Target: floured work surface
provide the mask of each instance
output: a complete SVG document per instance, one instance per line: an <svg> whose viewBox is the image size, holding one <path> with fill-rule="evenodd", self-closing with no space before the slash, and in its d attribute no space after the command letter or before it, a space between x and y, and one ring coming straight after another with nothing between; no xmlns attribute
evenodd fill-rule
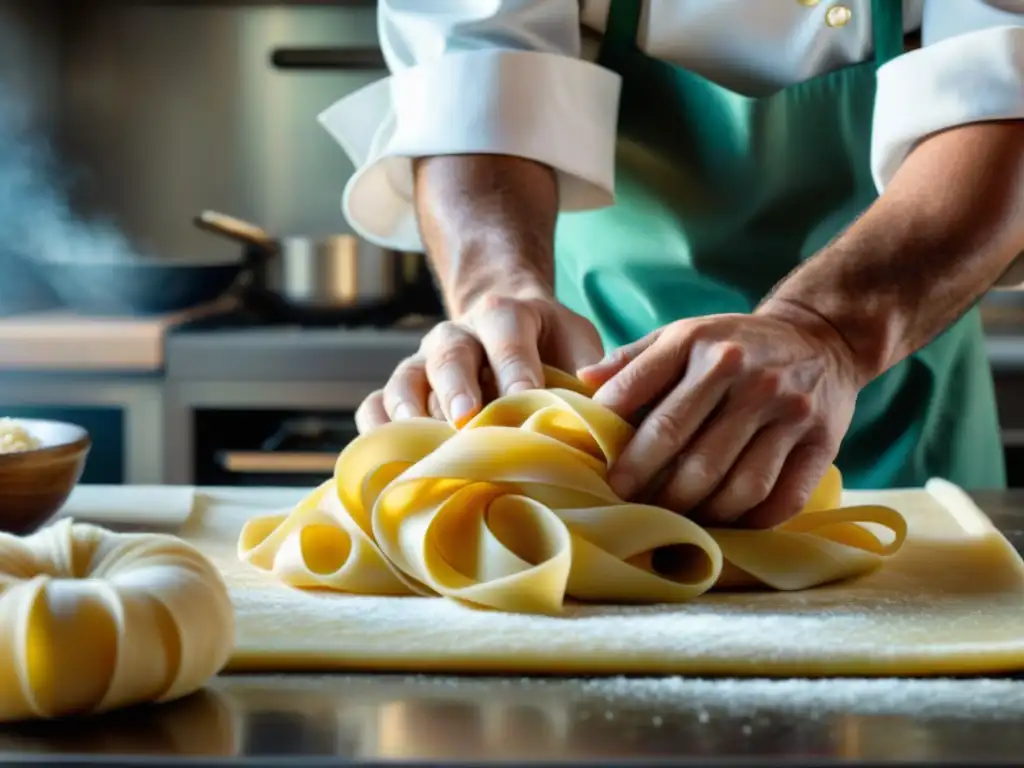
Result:
<svg viewBox="0 0 1024 768"><path fill-rule="evenodd" d="M926 490L845 493L844 504L882 504L901 511L910 525L907 543L880 570L862 579L802 592L711 593L686 604L634 607L570 606L563 617L509 614L470 608L439 598L350 596L293 590L237 560L236 541L245 519L264 511L207 500L180 533L215 561L227 578L237 613L237 646L228 671L335 671L340 670L565 675L663 674L800 676L981 674L1024 670L1024 566L1016 552L960 489L936 480Z"/></svg>

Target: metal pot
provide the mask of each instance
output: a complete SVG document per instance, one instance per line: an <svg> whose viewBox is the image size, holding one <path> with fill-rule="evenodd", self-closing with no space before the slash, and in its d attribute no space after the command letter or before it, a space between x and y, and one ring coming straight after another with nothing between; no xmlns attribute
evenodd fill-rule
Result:
<svg viewBox="0 0 1024 768"><path fill-rule="evenodd" d="M418 280L422 259L418 254L389 251L353 235L337 235L322 238L288 237L281 240L280 254L263 262L263 288L291 304L318 309L380 304L400 297L404 291Z"/></svg>
<svg viewBox="0 0 1024 768"><path fill-rule="evenodd" d="M385 249L354 235L344 234L316 238L304 237L275 238L257 225L215 211L203 211L194 221L201 229L227 237L246 246L246 254L252 273L250 289L259 300L269 301L281 309L312 313L344 313L379 308L401 301L411 289L420 285L426 270L423 255Z"/></svg>

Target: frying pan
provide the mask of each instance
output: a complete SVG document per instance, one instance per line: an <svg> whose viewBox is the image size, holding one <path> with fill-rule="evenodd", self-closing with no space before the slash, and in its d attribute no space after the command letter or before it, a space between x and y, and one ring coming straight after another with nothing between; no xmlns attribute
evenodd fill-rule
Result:
<svg viewBox="0 0 1024 768"><path fill-rule="evenodd" d="M141 316L166 314L205 304L218 298L231 288L245 268L244 260L235 258L228 260L197 260L185 259L163 260L105 260L87 261L48 259L35 262L40 274L52 287L61 300L72 310L89 315L130 315Z"/></svg>

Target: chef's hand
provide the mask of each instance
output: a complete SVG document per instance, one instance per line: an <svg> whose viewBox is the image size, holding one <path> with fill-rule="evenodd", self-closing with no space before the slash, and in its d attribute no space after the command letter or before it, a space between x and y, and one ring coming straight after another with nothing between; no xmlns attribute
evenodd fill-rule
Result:
<svg viewBox="0 0 1024 768"><path fill-rule="evenodd" d="M594 398L628 419L649 408L629 445L610 471L609 482L621 498L635 498L638 492L653 502L692 517L703 524L766 528L779 524L800 511L832 461L849 426L860 385L851 352L830 326L769 316L725 314L677 321L615 351L598 364L578 372L581 378L600 388Z"/></svg>
<svg viewBox="0 0 1024 768"><path fill-rule="evenodd" d="M425 336L417 353L399 365L384 388L370 395L356 413L357 428L363 433L389 421L418 416L432 416L461 426L480 410L485 403L500 395L543 386L542 362L568 372L601 360L603 350L599 335L591 323L547 296L515 297L493 293L484 295L455 321L445 321L436 326Z"/></svg>

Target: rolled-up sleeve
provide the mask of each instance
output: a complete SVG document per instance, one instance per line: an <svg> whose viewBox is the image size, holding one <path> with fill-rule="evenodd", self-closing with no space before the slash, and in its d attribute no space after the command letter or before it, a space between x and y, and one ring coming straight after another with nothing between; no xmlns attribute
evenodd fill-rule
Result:
<svg viewBox="0 0 1024 768"><path fill-rule="evenodd" d="M925 0L922 25L922 47L889 62L879 70L872 142L872 172L879 191L883 190L906 158L918 143L932 134L961 125L986 121L1024 118L1024 0Z"/></svg>
<svg viewBox="0 0 1024 768"><path fill-rule="evenodd" d="M500 154L528 158L552 167L557 174L562 211L596 209L613 203L614 151L620 83L616 74L581 59L578 0L379 0L378 25L382 47L391 75L332 104L318 118L357 166L342 196L342 209L353 230L377 244L404 250L423 250L413 206L412 160L419 157L462 154Z"/></svg>

